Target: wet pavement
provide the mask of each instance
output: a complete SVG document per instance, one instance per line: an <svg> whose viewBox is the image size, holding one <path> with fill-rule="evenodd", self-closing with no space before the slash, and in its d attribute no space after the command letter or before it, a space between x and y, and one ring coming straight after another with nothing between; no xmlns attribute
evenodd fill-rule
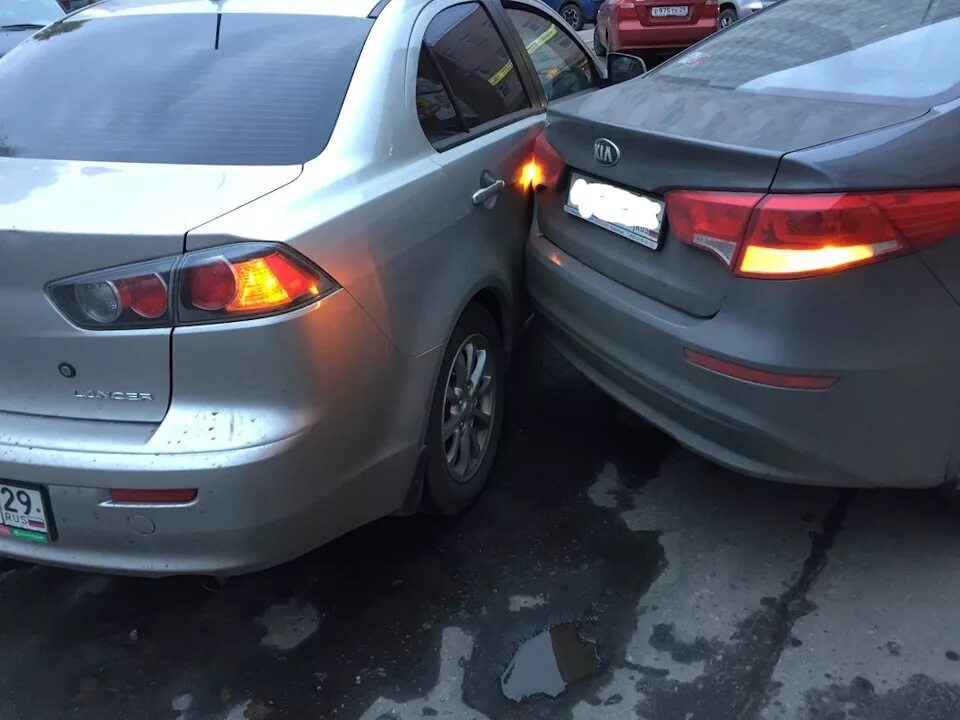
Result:
<svg viewBox="0 0 960 720"><path fill-rule="evenodd" d="M103 577L8 563L0 569L0 720L74 718L78 720L411 719L813 720L957 720L960 709L960 518L930 493L843 491L785 486L748 480L711 465L621 411L555 355L535 328L521 345L512 370L506 436L491 485L476 506L460 518L387 518L278 569L229 581L222 589L195 578L148 580Z"/></svg>

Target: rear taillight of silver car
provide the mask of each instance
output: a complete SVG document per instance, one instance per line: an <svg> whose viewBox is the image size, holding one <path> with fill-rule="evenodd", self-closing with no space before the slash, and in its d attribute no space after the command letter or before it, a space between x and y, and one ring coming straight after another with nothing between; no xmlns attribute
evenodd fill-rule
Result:
<svg viewBox="0 0 960 720"><path fill-rule="evenodd" d="M339 287L335 282L308 260L285 246L267 243L240 243L132 265L122 266L61 280L48 285L47 292L54 303L71 322L86 329L111 330L188 325L255 318L290 311L316 301Z"/></svg>
<svg viewBox="0 0 960 720"><path fill-rule="evenodd" d="M738 276L771 279L799 278L831 273L913 252L960 234L960 189L855 193L766 194L695 191L674 191L666 193L667 215L671 236L713 254Z"/></svg>

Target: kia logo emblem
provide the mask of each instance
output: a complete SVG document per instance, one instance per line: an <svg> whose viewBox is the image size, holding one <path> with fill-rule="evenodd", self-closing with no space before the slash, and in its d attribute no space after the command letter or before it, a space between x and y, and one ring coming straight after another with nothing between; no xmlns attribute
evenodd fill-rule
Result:
<svg viewBox="0 0 960 720"><path fill-rule="evenodd" d="M594 141L594 158L600 165L608 167L616 165L619 161L621 157L621 153L617 145L608 139L604 138L600 138Z"/></svg>

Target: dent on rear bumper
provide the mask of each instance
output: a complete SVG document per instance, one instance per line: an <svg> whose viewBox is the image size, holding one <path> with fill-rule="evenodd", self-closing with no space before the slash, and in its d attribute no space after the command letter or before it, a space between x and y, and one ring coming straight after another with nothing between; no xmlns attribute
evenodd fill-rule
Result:
<svg viewBox="0 0 960 720"><path fill-rule="evenodd" d="M183 573L238 574L286 561L362 524L400 509L413 476L440 349L414 358L402 357L348 294L340 292L300 311L264 320L176 330L173 345L174 394L170 409L161 424L104 423L0 414L0 477L47 487L59 538L53 545L40 545L0 538L0 554L69 567L150 575ZM197 488L199 497L190 504L169 507L110 504L109 488Z"/></svg>
<svg viewBox="0 0 960 720"><path fill-rule="evenodd" d="M767 479L822 485L928 487L943 483L956 442L957 419L937 386L956 396L956 386L938 382L947 376L937 364L900 367L902 348L888 348L890 342L860 318L845 332L863 343L862 355L874 363L850 372L838 347L830 349L830 333L822 333L823 346L818 346L815 329L793 310L794 330L777 315L777 301L765 309L730 309L741 301L729 299L715 319L694 319L618 284L576 261L541 236L532 238L528 246L527 281L532 300L564 354L605 391L699 453L745 474ZM684 362L683 347L691 347L746 362L765 362L768 370L778 367L764 355L802 356L783 342L792 342L790 333L811 345L808 354L829 363L833 351L842 380L832 390L814 392L773 389L714 374ZM955 322L955 309L942 304L936 290L917 292L916 305L938 315L930 303ZM853 320L871 308L849 303L834 312ZM804 365L782 365L784 372L799 371ZM831 366L817 363L815 375ZM886 328L895 333L899 321ZM843 317L834 328L845 328ZM907 268L907 276L922 269Z"/></svg>

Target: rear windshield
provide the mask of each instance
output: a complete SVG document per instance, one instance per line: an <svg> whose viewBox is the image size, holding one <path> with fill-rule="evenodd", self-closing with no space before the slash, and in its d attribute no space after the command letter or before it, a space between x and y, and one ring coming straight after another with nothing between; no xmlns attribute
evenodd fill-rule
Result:
<svg viewBox="0 0 960 720"><path fill-rule="evenodd" d="M368 19L274 14L224 14L206 13L67 20L43 31L0 62L0 156L76 160L192 164L269 165L300 164L318 155L327 144L372 21Z"/></svg>
<svg viewBox="0 0 960 720"><path fill-rule="evenodd" d="M932 104L956 97L960 88L960 0L786 0L755 17L734 26L655 71L658 77L710 86L759 93L782 94L904 104Z"/></svg>

